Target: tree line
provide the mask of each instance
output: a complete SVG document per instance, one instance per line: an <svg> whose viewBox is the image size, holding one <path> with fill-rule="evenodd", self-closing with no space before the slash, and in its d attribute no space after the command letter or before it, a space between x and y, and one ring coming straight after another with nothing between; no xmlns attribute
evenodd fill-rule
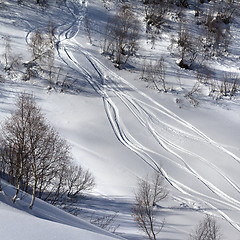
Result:
<svg viewBox="0 0 240 240"><path fill-rule="evenodd" d="M85 170L79 165L74 164L70 151L70 146L48 122L37 105L33 96L23 93L17 99L15 111L2 123L1 128L0 142L1 144L0 155L1 177L5 179L16 187L16 192L12 200L15 203L21 190L31 194L32 198L29 207L32 208L36 197L40 198L53 204L56 204L70 200L88 190L92 189L95 183L93 175L87 170Z"/></svg>

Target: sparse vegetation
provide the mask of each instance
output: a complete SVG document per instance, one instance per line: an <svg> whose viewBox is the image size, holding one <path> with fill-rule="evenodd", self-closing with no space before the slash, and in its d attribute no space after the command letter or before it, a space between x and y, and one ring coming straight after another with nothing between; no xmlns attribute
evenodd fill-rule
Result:
<svg viewBox="0 0 240 240"><path fill-rule="evenodd" d="M21 58L21 56L14 53L11 45L11 41L10 37L6 36L4 37L5 45L5 50L3 54L4 64L4 71L7 72L8 76L9 74L11 78L16 77L17 74L19 70L21 63L22 56Z"/></svg>
<svg viewBox="0 0 240 240"><path fill-rule="evenodd" d="M150 83L153 83L154 87L159 91L162 91L166 92L168 91L167 84L165 78L166 71L166 67L164 63L164 59L162 58L160 58L154 65L151 61L148 63L146 63L146 59L143 64L142 69L141 79L142 79ZM161 88L160 86L161 84Z"/></svg>
<svg viewBox="0 0 240 240"><path fill-rule="evenodd" d="M190 235L190 240L220 240L222 239L222 235L219 227L215 219L212 217L208 215L206 215L206 216L199 224L196 228L194 232Z"/></svg>
<svg viewBox="0 0 240 240"><path fill-rule="evenodd" d="M135 17L130 5L125 4L121 6L117 13L114 17L109 19L105 31L105 36L103 49L103 53L109 56L115 64L119 68L127 63L128 59L136 53L138 46L137 42L139 37L139 24L137 18Z"/></svg>
<svg viewBox="0 0 240 240"><path fill-rule="evenodd" d="M34 23L23 17L17 22L21 13L12 16L6 21L1 17L2 25L20 27L23 33L29 32L26 37L2 37L1 42L0 84L3 101L1 105L6 116L11 107L3 108L23 89L38 91L34 86L47 88L44 98L51 94L51 99L56 99L54 90L66 93L68 89L74 89L74 94L78 94L77 87L87 86L83 94L87 96L77 107L86 106L95 103L94 94L102 100L106 115L117 139L130 151L137 153L133 157L144 160L143 168L137 174L143 174L144 165L154 169L161 160L170 173L166 172L166 178L174 191L171 203L175 204L171 211L182 211L182 205L194 205L186 210L202 210L207 204L209 213L215 208L214 199L229 221L226 209L220 204L226 202L231 212L238 204L232 191L239 190L235 182L236 176L225 176L226 159L236 167L238 148L218 139L222 131L227 131L228 127L219 132L216 144L213 129L209 138L203 126L211 121L194 126L200 113L204 114L208 111L217 109L216 104L222 100L231 99L220 113L221 117L228 112L230 117L235 116L231 110L232 102L238 107L238 98L240 92L239 65L239 49L236 39L239 21L239 1L227 0L220 1L202 0L142 0L138 1L124 0L104 0L97 2L56 0L51 2L47 0L18 0L19 5L11 11L26 7L32 11L28 17L35 16ZM92 190L95 185L95 179L89 170L85 170L81 165L74 164L69 145L49 123L36 103L33 96L24 93L20 95L16 103L16 108L2 124L0 130L0 192L2 178L14 186L15 195L11 197L13 204L25 197L29 200L29 207L31 210L37 197L78 216L80 209L76 202L83 198L84 193ZM161 201L166 200L168 193L161 173L145 179L140 179L135 192L134 205L123 206L126 216L132 215L134 222L146 237L151 240L157 240L166 224L162 212L169 213L169 209L161 207ZM208 215L199 224L189 238L193 240L222 240L220 228L214 218ZM94 214L89 222L111 232L116 232L115 220L118 215L102 212L100 216ZM64 118L62 122L55 125L62 130L63 125L68 127L70 116L65 117L64 107L72 107L74 97L61 94L65 101L57 119ZM87 152L100 160L97 166L109 161L108 156L103 158L98 151L102 146L97 146L96 154L94 147ZM0 11L9 13L14 3L8 0L0 1ZM108 137L110 132L103 133L99 130L102 126L103 120L100 127L83 131L83 137L94 131ZM55 25L47 21L57 17L59 13L67 14ZM213 183L207 174L215 171L221 180ZM195 182L201 182L200 190L208 189L201 194L194 190ZM192 107L191 111L176 109L174 101L181 107ZM201 105L201 101L205 101L204 111L192 108ZM199 170L205 163L209 167L209 171ZM220 186L223 180L223 185L232 186L226 191ZM191 194L197 194L199 201L195 198L192 204ZM208 154L216 154L209 163ZM194 177L194 181L188 184L188 176ZM123 169L113 169L117 176ZM104 2L106 9L99 5L94 9L98 3ZM41 10L38 18L33 9ZM194 114L194 119L189 118L185 113ZM209 202L200 201L203 194ZM40 7L49 5L55 10ZM175 178L174 166L179 170ZM17 55L26 50L26 56ZM203 153L201 147L205 150L210 146L210 150ZM42 22L45 12L48 19ZM102 181L99 192L106 183ZM71 120L80 116L72 115ZM86 117L81 122L92 119ZM10 94L6 101L4 95ZM131 167L136 163L128 162ZM60 10L56 11L56 2ZM226 126L222 121L219 126ZM130 157L127 152L123 157ZM130 112L131 116L123 115ZM213 110L210 116L215 116ZM101 49L103 56L98 53ZM222 213L215 211L215 215ZM31 203L28 198L31 194ZM219 155L222 162L218 161Z"/></svg>
<svg viewBox="0 0 240 240"><path fill-rule="evenodd" d="M165 220L160 221L158 216L159 212L157 208L158 204L168 196L168 192L164 184L164 180L162 176L158 173L153 175L152 179L139 180L138 186L135 195L135 205L132 210L132 215L140 230L145 233L149 240L156 240L158 235L161 231L165 224Z"/></svg>
<svg viewBox="0 0 240 240"><path fill-rule="evenodd" d="M49 82L49 87L51 90L53 82L55 73L55 48L54 31L54 27L52 23L50 23L46 32L42 32L38 30L37 31L32 33L30 39L29 47L32 54L32 58L29 62L25 63L26 69L25 80L30 80L31 76L32 76L34 71L35 71L39 74L41 73L45 74Z"/></svg>

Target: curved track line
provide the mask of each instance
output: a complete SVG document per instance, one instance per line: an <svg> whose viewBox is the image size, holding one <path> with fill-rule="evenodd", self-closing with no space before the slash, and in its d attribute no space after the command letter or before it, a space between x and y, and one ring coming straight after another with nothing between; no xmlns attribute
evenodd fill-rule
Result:
<svg viewBox="0 0 240 240"><path fill-rule="evenodd" d="M113 103L112 100L110 105L114 110L114 116L111 116L111 112L108 108L106 109L109 120L116 135L120 142L121 142L126 146L133 151L144 160L146 161L142 153L138 152L143 150L139 148L138 148L136 144L132 143L126 135L120 126L119 119L119 114L115 114L118 112L116 107ZM197 172L190 167L184 162L187 169L188 170L196 177L202 182L214 193L228 202L232 202L238 205L240 202L230 197L212 184L208 181L200 176ZM104 95L104 102L106 99L106 93L102 87L99 83L100 82L96 82L94 83L98 85L98 90L99 90L103 91L100 95ZM146 158L147 155L148 162L150 159L153 163L155 161L149 156L150 155L144 154ZM102 75L99 70L96 70L97 68L95 65L94 68L97 72L102 79ZM182 157L171 151L171 152L183 161L184 161ZM161 145L166 149L170 151L162 141ZM107 96L107 102L110 103L109 96ZM235 205L231 204L228 206L235 207L233 206ZM77 62L75 59L75 64L77 64ZM92 61L90 65L93 65ZM240 207L236 209L240 210ZM178 185L178 190L179 188L179 183ZM70 58L73 60L73 57ZM181 192L183 192L182 189ZM173 182L175 181L170 181Z"/></svg>
<svg viewBox="0 0 240 240"><path fill-rule="evenodd" d="M170 149L170 147L199 159L215 169L221 176L239 192L239 187L220 171L217 167L198 155L187 150L170 142L165 138L161 137L154 126L157 123L162 122L149 110L151 109L172 119L193 132L195 134L187 134L193 137L206 142L221 150L223 152L227 154L239 163L240 163L240 158L217 143L191 124L181 118L160 104L144 93L140 91L124 79L120 77L115 73L104 65L97 59L90 54L84 51L83 47L78 43L72 39L79 32L79 25L82 20L79 16L75 16L76 12L70 10L70 7L68 7L73 16L76 18L67 29L63 30L61 35L59 35L59 43L63 44L63 41L71 39L73 46L78 46L78 49L89 62L101 80L101 83L92 78L91 73L78 63L66 46L62 49L58 48L59 55L67 65L74 64L73 69L77 68L84 75L86 79L96 91L103 99L106 113L113 130L117 138L127 147L133 151L142 159L152 167L157 170L162 172L166 179L179 191L191 197L197 198L198 200L202 201L213 209L217 209L220 215L222 216L240 232L240 227L236 224L224 213L212 205L209 200L216 201L224 205L226 205L239 211L240 209L240 202L224 193L210 182L197 173L197 171L190 167L178 153ZM145 128L147 128L158 143L166 150L182 161L185 167L181 166L184 169L189 172L197 178L209 188L213 192L221 198L225 200L225 202L210 197L200 193L184 185L169 176L163 169L159 169L157 162L146 152L154 152L151 150L141 145L127 130L120 118L117 106L115 104L107 92L113 92L125 105L129 110ZM127 86L133 91L146 99L146 102L129 95L122 91L118 85L123 84ZM114 81L104 77L104 71L107 71L109 76L118 81L118 84L114 82L115 87L111 87L109 83L113 83ZM197 197L190 194L189 192L191 192L208 199L206 202ZM144 102L144 106L149 108L145 109L136 102ZM73 27L78 30L74 30L74 34L69 35ZM183 134L185 134L183 130L174 128ZM170 127L170 124L164 123ZM66 58L61 55L65 54ZM148 100L152 105L148 104Z"/></svg>

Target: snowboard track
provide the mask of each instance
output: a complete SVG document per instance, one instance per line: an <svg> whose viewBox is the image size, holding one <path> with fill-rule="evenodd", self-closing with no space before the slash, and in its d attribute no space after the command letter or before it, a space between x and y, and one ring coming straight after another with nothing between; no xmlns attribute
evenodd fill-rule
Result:
<svg viewBox="0 0 240 240"><path fill-rule="evenodd" d="M232 225L236 230L240 232L240 225L229 217L225 212L218 207L219 204L226 207L234 210L240 212L240 201L234 197L230 196L199 173L189 162L185 160L186 155L204 164L213 171L215 171L236 193L240 194L240 186L231 177L226 175L223 170L204 157L173 142L170 134L174 134L182 138L197 142L205 146L208 145L220 154L224 154L232 161L240 166L240 158L233 153L214 141L201 131L188 122L177 115L149 96L138 89L106 66L97 58L85 50L83 46L74 39L84 26L84 18L87 11L87 1L66 0L65 5L73 18L70 22L58 26L57 46L58 55L64 63L75 71L79 72L102 99L107 117L115 135L120 142L136 154L147 164L156 171L160 172L171 186L179 192L179 196L175 197L176 201L184 201L188 203L190 199L202 206L207 206ZM131 132L126 125L120 111L115 99L123 105L125 110L135 118L138 124L150 134L152 141L158 144L160 150L151 148L141 143ZM180 182L170 174L165 169L159 162L167 161L176 166L187 174L193 178L198 180L200 185L205 186L212 194L207 195ZM84 67L74 56L76 52L86 59L89 67ZM26 38L27 43L31 32L29 32Z"/></svg>

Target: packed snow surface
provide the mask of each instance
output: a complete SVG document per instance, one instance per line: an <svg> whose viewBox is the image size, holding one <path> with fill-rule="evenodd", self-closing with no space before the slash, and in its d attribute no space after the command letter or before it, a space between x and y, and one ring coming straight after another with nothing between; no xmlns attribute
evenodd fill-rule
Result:
<svg viewBox="0 0 240 240"><path fill-rule="evenodd" d="M240 102L238 98L218 102L204 97L199 106L194 109L183 96L181 108L176 102L176 98L182 98L175 93L159 93L155 89L147 88L145 83L139 80L139 71L135 70L117 70L110 61L100 54L100 48L109 12L100 2L92 0L87 1L65 0L59 8L51 6L41 12L34 12L33 4L22 6L7 0L0 18L1 22L0 35L11 37L14 50L27 57L26 49L30 33L36 29L45 29L49 21L53 21L56 25L57 56L59 65L63 66L64 74L71 74L75 80L76 91L68 91L61 93L53 89L48 91L42 81L32 80L28 82L7 80L0 85L0 117L2 121L14 108L14 103L19 93L23 91L33 93L47 118L51 123L70 144L75 161L91 171L95 177L97 185L92 196L83 205L84 211L119 212L116 224L121 224L115 233L127 239L138 239L142 237L131 217L131 209L134 199L134 189L137 185L138 178L144 178L155 171L160 171L164 175L169 193L168 199L163 202L162 213L166 220L165 227L159 236L163 239L187 239L190 232L206 213L214 216L219 224L226 240L230 235L232 240L239 239L240 235L240 125ZM19 200L17 204L12 206L6 194L13 195L13 190L6 190L11 187L5 183L0 198L0 231L3 239L114 239L113 235L92 226L84 221L65 213L39 201L32 212L27 210L27 202ZM158 51L167 54L164 48L167 43L167 39L153 51L146 42L140 53L157 58ZM167 77L177 85L176 68L169 54ZM85 15L89 17L94 45L89 45L85 27ZM186 87L192 79L191 71L182 73Z"/></svg>

